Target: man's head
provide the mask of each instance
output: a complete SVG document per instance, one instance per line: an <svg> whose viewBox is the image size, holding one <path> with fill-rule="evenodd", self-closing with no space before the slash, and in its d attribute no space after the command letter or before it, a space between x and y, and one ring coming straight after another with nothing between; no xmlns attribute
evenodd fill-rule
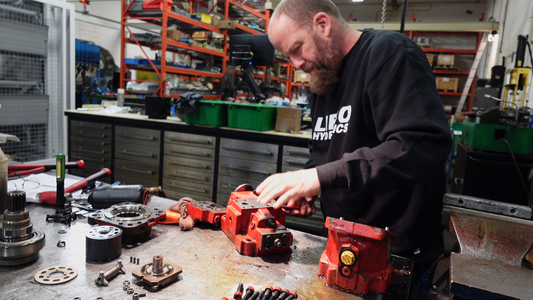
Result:
<svg viewBox="0 0 533 300"><path fill-rule="evenodd" d="M311 90L320 95L324 95L334 87L338 81L340 67L343 57L347 52L344 48L345 44L344 39L350 30L336 6L329 0L282 0L271 17L268 33L269 37L274 47L290 58L296 68L301 69L312 74Z"/></svg>

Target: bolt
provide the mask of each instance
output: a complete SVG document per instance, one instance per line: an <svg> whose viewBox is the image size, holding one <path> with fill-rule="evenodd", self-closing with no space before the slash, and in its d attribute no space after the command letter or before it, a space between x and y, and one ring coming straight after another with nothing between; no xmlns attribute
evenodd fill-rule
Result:
<svg viewBox="0 0 533 300"><path fill-rule="evenodd" d="M119 273L125 274L125 270L121 260L118 260L117 266L113 267L113 268L106 272L102 271L99 272L99 277L94 282L98 285L102 285L107 286L109 280Z"/></svg>
<svg viewBox="0 0 533 300"><path fill-rule="evenodd" d="M274 242L275 247L279 248L282 247L282 243L283 244L281 240L278 238L276 238Z"/></svg>
<svg viewBox="0 0 533 300"><path fill-rule="evenodd" d="M298 298L298 296L297 292L293 292L292 294L288 296L285 300L293 300Z"/></svg>
<svg viewBox="0 0 533 300"><path fill-rule="evenodd" d="M259 296L260 292L259 294L259 291L255 291L254 293L250 298L250 300L257 300Z"/></svg>
<svg viewBox="0 0 533 300"><path fill-rule="evenodd" d="M287 296L291 294L289 290L287 288L286 290L282 291L278 297L277 300L284 300Z"/></svg>
<svg viewBox="0 0 533 300"><path fill-rule="evenodd" d="M252 286L248 286L250 287L247 287L246 291L242 298L242 300L246 300L250 299L250 298L254 293L255 290L254 289Z"/></svg>
<svg viewBox="0 0 533 300"><path fill-rule="evenodd" d="M275 288L274 289L270 299L272 300L276 300L280 294L282 290L279 286Z"/></svg>
<svg viewBox="0 0 533 300"><path fill-rule="evenodd" d="M138 257L136 260L136 264L139 265L140 260Z"/></svg>
<svg viewBox="0 0 533 300"><path fill-rule="evenodd" d="M276 220L273 218L271 218L266 221L267 226L274 228L276 227Z"/></svg>
<svg viewBox="0 0 533 300"><path fill-rule="evenodd" d="M270 300L272 293L272 286L267 286L265 290L265 294L264 294L263 298L260 299L262 300Z"/></svg>
<svg viewBox="0 0 533 300"><path fill-rule="evenodd" d="M356 260L355 254L351 251L346 250L341 253L341 260L343 263L344 264L350 266L354 264Z"/></svg>

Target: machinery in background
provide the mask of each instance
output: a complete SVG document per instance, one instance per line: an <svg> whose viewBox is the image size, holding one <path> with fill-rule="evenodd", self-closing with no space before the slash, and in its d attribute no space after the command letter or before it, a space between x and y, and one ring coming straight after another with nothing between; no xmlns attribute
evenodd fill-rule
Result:
<svg viewBox="0 0 533 300"><path fill-rule="evenodd" d="M79 40L76 40L76 90L77 94L76 98L77 102L75 106L79 107L83 104L91 103L91 99L96 98L100 98L107 94L116 92L118 86L115 82L118 77L119 70L114 61L109 51L91 42Z"/></svg>
<svg viewBox="0 0 533 300"><path fill-rule="evenodd" d="M529 262L523 260L533 244L533 230L532 211L531 207L454 194L446 194L444 198L444 207L443 212L444 220L450 225L450 230L457 238L460 248L460 253L452 253L450 263L450 299L531 299L531 284L533 280L533 270L522 267Z"/></svg>
<svg viewBox="0 0 533 300"><path fill-rule="evenodd" d="M528 89L531 85L533 68L525 66L526 45L528 47L530 58L530 62L533 63L533 58L530 45L528 41L528 37L526 36L519 35L517 45L515 67L505 73L504 80L504 85L503 100L507 101L502 104L502 107L512 108L512 103L514 103L516 107L521 107L525 106L533 108L533 103L529 103L528 97Z"/></svg>

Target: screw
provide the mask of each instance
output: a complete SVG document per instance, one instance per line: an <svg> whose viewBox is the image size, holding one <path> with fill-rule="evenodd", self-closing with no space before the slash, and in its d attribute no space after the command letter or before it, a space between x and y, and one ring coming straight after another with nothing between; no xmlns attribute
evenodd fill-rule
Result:
<svg viewBox="0 0 533 300"><path fill-rule="evenodd" d="M260 293L258 292L260 291L255 291L254 293L250 298L250 300L257 300Z"/></svg>
<svg viewBox="0 0 533 300"><path fill-rule="evenodd" d="M273 218L271 218L266 221L267 225L268 226L274 228L276 227L276 220Z"/></svg>
<svg viewBox="0 0 533 300"><path fill-rule="evenodd" d="M280 294L282 290L279 286L275 288L274 289L270 299L272 300L276 300Z"/></svg>
<svg viewBox="0 0 533 300"><path fill-rule="evenodd" d="M265 290L265 293L262 299L260 300L270 300L272 293L272 288L273 290L272 286L267 286Z"/></svg>
<svg viewBox="0 0 533 300"><path fill-rule="evenodd" d="M293 300L298 298L298 296L297 292L293 292L292 294L288 296L285 300Z"/></svg>
<svg viewBox="0 0 533 300"><path fill-rule="evenodd" d="M287 296L291 294L289 290L287 288L286 290L282 291L278 297L277 300L284 300Z"/></svg>
<svg viewBox="0 0 533 300"><path fill-rule="evenodd" d="M140 260L138 257L136 260L136 264L139 265Z"/></svg>
<svg viewBox="0 0 533 300"><path fill-rule="evenodd" d="M254 293L254 288L252 286L248 286L250 287L247 287L245 294L243 295L242 300L246 300L250 299L250 298Z"/></svg>

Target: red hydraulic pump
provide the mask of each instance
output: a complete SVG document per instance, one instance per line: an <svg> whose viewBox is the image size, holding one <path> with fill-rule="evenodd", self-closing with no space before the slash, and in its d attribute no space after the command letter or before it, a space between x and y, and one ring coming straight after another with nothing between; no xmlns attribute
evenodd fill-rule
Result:
<svg viewBox="0 0 533 300"><path fill-rule="evenodd" d="M273 209L272 204L266 205L262 205L257 202L257 197L251 190L243 190L232 192L227 206L226 213L221 219L221 227L228 237L233 241L238 252L248 256L258 256L285 251L289 249L292 243L293 239L292 233L284 226L286 217L284 209Z"/></svg>
<svg viewBox="0 0 533 300"><path fill-rule="evenodd" d="M326 248L321 257L319 265L319 275L325 277L327 285L351 293L365 295L374 292L385 294L392 282L394 272L394 268L391 262L391 250L396 239L396 235L386 230L335 218L328 217L325 224L329 234Z"/></svg>

